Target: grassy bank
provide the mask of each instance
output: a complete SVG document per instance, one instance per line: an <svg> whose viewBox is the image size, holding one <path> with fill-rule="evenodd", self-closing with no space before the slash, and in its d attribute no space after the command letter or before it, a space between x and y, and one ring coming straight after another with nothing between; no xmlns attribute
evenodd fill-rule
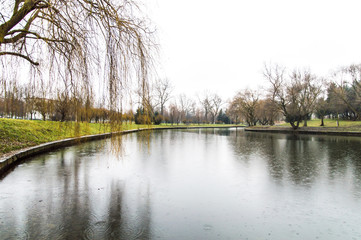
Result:
<svg viewBox="0 0 361 240"><path fill-rule="evenodd" d="M337 125L336 120L330 119L325 119L324 122L324 126L320 127L321 121L322 120L316 119L312 119L314 120L309 120L307 123L307 127L313 128L317 128L326 130L329 129L343 131L361 131L361 121L351 121L341 120L339 121L339 125L337 128ZM284 126L290 127L290 124L286 123L285 123L281 125ZM300 127L303 127L303 121L300 125Z"/></svg>
<svg viewBox="0 0 361 240"><path fill-rule="evenodd" d="M302 122L297 130L297 131L301 131L324 132L360 132L361 134L361 121L352 121L340 120L339 122L339 126L337 126L336 120L329 119L325 119L324 122L324 126L320 126L322 120L316 119L307 122L307 127L304 127ZM273 131L286 130L292 131L292 129L289 123L281 123L283 124L272 126L259 126L251 127L251 129L262 129L270 131L275 130Z"/></svg>
<svg viewBox="0 0 361 240"><path fill-rule="evenodd" d="M31 120L22 120L6 119L0 118L0 155L16 150L44 143L63 139L88 135L98 134L117 131L143 128L162 127L171 127L172 125L148 125L124 124L111 127L110 124L92 123L59 122ZM201 125L202 127L213 126L226 126L224 125ZM185 125L173 125L174 127L185 126ZM198 125L187 125L187 126L200 126Z"/></svg>

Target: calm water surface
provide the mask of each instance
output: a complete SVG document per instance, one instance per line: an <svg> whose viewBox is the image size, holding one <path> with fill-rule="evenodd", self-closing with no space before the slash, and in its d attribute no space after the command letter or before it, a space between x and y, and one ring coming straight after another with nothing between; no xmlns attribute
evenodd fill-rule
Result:
<svg viewBox="0 0 361 240"><path fill-rule="evenodd" d="M19 166L0 181L0 239L179 239L272 239L276 240L303 239L345 240L361 239L361 140L356 138L321 136L297 136L273 134L247 133L241 130L201 130L165 131L145 132L123 136L121 140L111 139L87 143L39 156Z"/></svg>

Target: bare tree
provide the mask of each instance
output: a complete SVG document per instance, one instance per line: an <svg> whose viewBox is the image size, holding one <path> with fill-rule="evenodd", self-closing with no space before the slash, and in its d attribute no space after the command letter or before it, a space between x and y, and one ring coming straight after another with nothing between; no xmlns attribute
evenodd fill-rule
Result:
<svg viewBox="0 0 361 240"><path fill-rule="evenodd" d="M251 126L257 125L256 124L258 120L256 114L256 110L259 104L259 99L260 95L257 91L249 90L251 89L246 89L241 91L236 95L231 103L231 105L230 109L238 113L240 117L244 118L248 125Z"/></svg>
<svg viewBox="0 0 361 240"><path fill-rule="evenodd" d="M196 123L201 124L202 120L202 118L204 115L204 113L203 113L201 108L200 107L196 107L194 109L195 119ZM195 106L195 104L193 105Z"/></svg>
<svg viewBox="0 0 361 240"><path fill-rule="evenodd" d="M343 70L346 71L351 77L352 87L354 91L356 96L357 96L358 100L361 98L361 64L356 65L354 64L353 64L348 67L347 67Z"/></svg>
<svg viewBox="0 0 361 240"><path fill-rule="evenodd" d="M145 82L142 82L140 87L138 90L138 95L140 99L139 104L141 106L144 122L144 124L151 124L153 115L154 115L154 108L152 103L153 97L151 94L151 90L149 84L150 83L143 81Z"/></svg>
<svg viewBox="0 0 361 240"><path fill-rule="evenodd" d="M336 117L336 122L337 128L339 125L339 115L349 108L347 103L348 103L347 99L345 95L346 95L344 86L337 86L335 83L331 82L328 89L328 99L327 97L328 108L331 114L335 117Z"/></svg>
<svg viewBox="0 0 361 240"><path fill-rule="evenodd" d="M332 89L334 97L339 98L347 107L350 112L352 112L353 118L355 120L361 118L361 110L360 106L361 100L361 64L359 65L351 65L347 67L344 67L334 72L332 76L332 85L330 89Z"/></svg>
<svg viewBox="0 0 361 240"><path fill-rule="evenodd" d="M164 78L166 79L161 79L156 82L155 86L155 90L156 106L159 106L160 110L160 113L163 117L164 113L164 109L165 105L171 98L171 94L173 90L173 87L170 82L168 78Z"/></svg>
<svg viewBox="0 0 361 240"><path fill-rule="evenodd" d="M310 116L314 111L316 106L316 101L322 90L322 84L317 80L316 76L312 74L309 70L299 71L301 70L293 70L291 77L292 86L288 87L292 93L295 93L294 89L298 89L295 91L299 91L297 97L300 99L296 101L298 101L301 108L301 113L304 117L304 126L307 127L307 121ZM294 98L296 95L290 95Z"/></svg>
<svg viewBox="0 0 361 240"><path fill-rule="evenodd" d="M29 83L27 87L26 86L25 91L24 93L25 95L26 111L29 115L30 113L30 117L31 121L35 112L35 87L33 84Z"/></svg>
<svg viewBox="0 0 361 240"><path fill-rule="evenodd" d="M258 105L256 109L256 117L258 121L261 125L274 125L275 122L278 118L279 112L276 105L275 104L270 98L264 98L266 99L261 99L258 101Z"/></svg>
<svg viewBox="0 0 361 240"><path fill-rule="evenodd" d="M212 123L215 124L217 116L220 110L223 103L222 99L221 98L218 94L213 94L211 97L211 111L212 119Z"/></svg>
<svg viewBox="0 0 361 240"><path fill-rule="evenodd" d="M301 72L296 70L292 72L289 81L285 81L285 69L277 65L269 67L265 66L264 75L271 85L270 93L273 101L284 116L286 121L290 123L293 129L297 129L301 121L304 119L307 126L307 118L315 108L316 100L321 91L320 84L316 81L317 79L307 70Z"/></svg>
<svg viewBox="0 0 361 240"><path fill-rule="evenodd" d="M19 83L17 78L15 78L11 81L6 81L6 79L3 83L3 104L4 104L3 108L4 114L6 117L15 118L22 118L24 117L26 113L23 98L24 89L22 85Z"/></svg>
<svg viewBox="0 0 361 240"><path fill-rule="evenodd" d="M192 107L192 101L184 94L180 94L178 98L179 105L180 119L182 122L186 123L191 109Z"/></svg>
<svg viewBox="0 0 361 240"><path fill-rule="evenodd" d="M240 110L237 106L236 104L232 104L232 102L230 102L230 103L227 110L226 111L227 115L230 117L231 122L236 124L240 123L241 119L241 114Z"/></svg>
<svg viewBox="0 0 361 240"><path fill-rule="evenodd" d="M174 100L174 102L170 104L169 109L169 118L172 125L175 123L179 124L180 116L180 112L177 104Z"/></svg>
<svg viewBox="0 0 361 240"><path fill-rule="evenodd" d="M70 120L70 118L71 108L73 107L71 99L69 96L68 92L60 90L58 90L54 108L56 112L56 113L59 117L59 120L63 122L63 121Z"/></svg>
<svg viewBox="0 0 361 240"><path fill-rule="evenodd" d="M320 126L324 126L324 120L325 116L329 113L329 108L330 110L329 103L323 98L325 97L320 97L317 101L315 112L317 116L317 117L321 119L321 123Z"/></svg>
<svg viewBox="0 0 361 240"><path fill-rule="evenodd" d="M208 123L208 115L211 111L212 107L212 103L210 95L208 91L205 91L202 97L198 97L200 103L203 109L204 115L204 122L207 123Z"/></svg>

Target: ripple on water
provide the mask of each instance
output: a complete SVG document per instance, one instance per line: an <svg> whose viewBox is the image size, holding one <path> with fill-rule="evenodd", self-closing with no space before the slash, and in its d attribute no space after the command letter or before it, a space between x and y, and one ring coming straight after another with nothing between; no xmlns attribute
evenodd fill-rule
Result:
<svg viewBox="0 0 361 240"><path fill-rule="evenodd" d="M140 229L138 229L137 233L136 231L133 237L131 239L135 240L136 239L142 239L144 232L144 228Z"/></svg>
<svg viewBox="0 0 361 240"><path fill-rule="evenodd" d="M208 224L205 224L203 227L203 228L205 231L209 231L213 229L213 226Z"/></svg>
<svg viewBox="0 0 361 240"><path fill-rule="evenodd" d="M105 236L109 234L109 224L107 224L107 221L100 220L95 222L94 223L89 225L84 231L84 235L83 233L85 239L100 239L105 238Z"/></svg>
<svg viewBox="0 0 361 240"><path fill-rule="evenodd" d="M16 229L14 232L14 229L12 229L10 230L12 231L8 230L1 231L1 239L6 240L26 240L30 239L29 234L28 232L21 229Z"/></svg>

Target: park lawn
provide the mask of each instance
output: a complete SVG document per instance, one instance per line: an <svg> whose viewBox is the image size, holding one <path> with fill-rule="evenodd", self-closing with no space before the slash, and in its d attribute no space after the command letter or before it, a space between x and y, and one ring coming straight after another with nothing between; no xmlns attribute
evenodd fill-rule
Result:
<svg viewBox="0 0 361 240"><path fill-rule="evenodd" d="M324 119L324 125L326 126L321 127L321 120L319 119L314 119L307 121L307 127L316 128L320 128L324 130L328 129L334 131L360 131L361 133L361 121L359 121L339 120L339 127L337 127L336 120L332 119ZM288 123L284 123L280 125L283 126L290 126L290 124ZM300 123L300 127L303 127L303 123L304 122Z"/></svg>
<svg viewBox="0 0 361 240"><path fill-rule="evenodd" d="M32 146L47 142L49 142L63 139L88 135L100 134L110 132L114 129L114 131L142 128L148 127L144 125L124 124L121 127L111 128L110 124L92 123L61 122L32 120L24 120L6 119L0 118L0 155L6 153L23 148Z"/></svg>
<svg viewBox="0 0 361 240"><path fill-rule="evenodd" d="M186 125L178 124L170 125L166 124L158 125L139 125L131 123L116 125L111 125L108 123L95 123L63 122L48 121L32 120L20 120L0 118L0 156L6 153L28 147L44 143L69 138L77 137L81 136L99 134L118 131L144 128L165 127L163 128L176 127L183 127L200 126L204 127L211 126L213 127L228 126L223 124L207 125Z"/></svg>

